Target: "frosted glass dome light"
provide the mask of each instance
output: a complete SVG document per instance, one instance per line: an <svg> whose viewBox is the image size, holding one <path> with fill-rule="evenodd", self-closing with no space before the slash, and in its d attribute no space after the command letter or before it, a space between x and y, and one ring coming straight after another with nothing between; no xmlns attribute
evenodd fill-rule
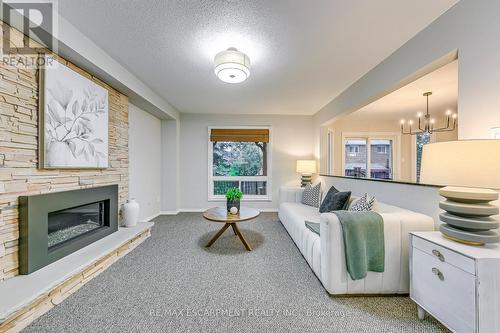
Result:
<svg viewBox="0 0 500 333"><path fill-rule="evenodd" d="M249 77L250 73L250 61L249 57L245 54L239 51L235 48L231 47L224 51L219 52L215 57L214 60L215 67L214 71L218 78L224 82L231 83L239 83L245 81Z"/></svg>

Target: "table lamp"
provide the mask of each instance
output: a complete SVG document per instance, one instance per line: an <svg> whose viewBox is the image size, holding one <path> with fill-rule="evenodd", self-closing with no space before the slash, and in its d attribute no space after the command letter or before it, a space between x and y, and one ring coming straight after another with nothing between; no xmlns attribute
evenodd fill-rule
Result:
<svg viewBox="0 0 500 333"><path fill-rule="evenodd" d="M306 185L311 183L312 179L312 174L317 172L316 169L316 160L297 160L296 167L296 171L297 173L301 173L301 187L305 187Z"/></svg>
<svg viewBox="0 0 500 333"><path fill-rule="evenodd" d="M440 220L444 223L439 226L440 232L447 238L463 243L474 245L483 245L487 243L494 243L499 241L499 236L497 232L492 230L498 228L499 222L497 218L491 217L499 214L499 207L490 202L498 199L500 186L500 140L461 140L423 145L421 172L421 183L447 185L439 190L439 194L447 199L439 203L439 207L446 211L440 214Z"/></svg>

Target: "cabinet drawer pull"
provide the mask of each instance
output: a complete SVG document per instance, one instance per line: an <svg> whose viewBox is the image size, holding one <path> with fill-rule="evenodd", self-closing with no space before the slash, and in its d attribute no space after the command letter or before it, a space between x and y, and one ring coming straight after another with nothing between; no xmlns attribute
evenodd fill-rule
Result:
<svg viewBox="0 0 500 333"><path fill-rule="evenodd" d="M445 261L444 257L441 253L441 252L435 249L433 251L432 249L432 254L436 256L439 260L443 262Z"/></svg>
<svg viewBox="0 0 500 333"><path fill-rule="evenodd" d="M433 269L432 267L432 272L442 281L444 281L444 276L440 270L434 267Z"/></svg>

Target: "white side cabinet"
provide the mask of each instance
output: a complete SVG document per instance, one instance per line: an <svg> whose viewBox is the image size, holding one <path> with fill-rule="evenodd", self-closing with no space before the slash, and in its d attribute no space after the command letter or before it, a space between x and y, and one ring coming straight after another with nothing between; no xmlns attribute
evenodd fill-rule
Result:
<svg viewBox="0 0 500 333"><path fill-rule="evenodd" d="M415 232L410 234L410 297L418 305L418 315L421 320L428 313L454 332L463 333L469 332L500 333L500 248L497 244L485 246L470 246L455 242L444 238L440 232Z"/></svg>

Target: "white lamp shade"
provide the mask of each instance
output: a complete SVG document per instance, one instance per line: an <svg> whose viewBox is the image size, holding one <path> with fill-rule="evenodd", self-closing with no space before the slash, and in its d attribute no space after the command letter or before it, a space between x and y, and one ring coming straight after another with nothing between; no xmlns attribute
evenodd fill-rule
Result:
<svg viewBox="0 0 500 333"><path fill-rule="evenodd" d="M229 83L239 83L245 81L249 77L250 73L250 60L248 56L234 48L229 48L229 49L218 53L214 59L214 63L215 67L214 71L218 78L223 81Z"/></svg>
<svg viewBox="0 0 500 333"><path fill-rule="evenodd" d="M461 140L457 141L443 142L425 145L423 147L421 170L421 182L427 184L448 185L496 189L500 189L500 140Z"/></svg>
<svg viewBox="0 0 500 333"><path fill-rule="evenodd" d="M307 174L312 174L316 173L316 160L297 160L296 168L296 172L298 173Z"/></svg>

